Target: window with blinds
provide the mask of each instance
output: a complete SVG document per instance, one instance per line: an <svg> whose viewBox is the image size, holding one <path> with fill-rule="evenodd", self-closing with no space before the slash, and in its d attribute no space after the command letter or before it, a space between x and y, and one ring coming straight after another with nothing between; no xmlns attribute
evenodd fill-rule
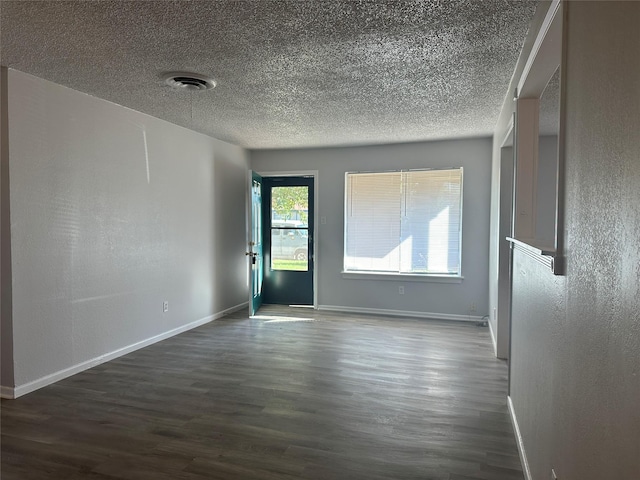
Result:
<svg viewBox="0 0 640 480"><path fill-rule="evenodd" d="M346 173L344 270L348 272L362 272L428 274L459 276L461 272L462 204L462 168L366 173Z"/></svg>

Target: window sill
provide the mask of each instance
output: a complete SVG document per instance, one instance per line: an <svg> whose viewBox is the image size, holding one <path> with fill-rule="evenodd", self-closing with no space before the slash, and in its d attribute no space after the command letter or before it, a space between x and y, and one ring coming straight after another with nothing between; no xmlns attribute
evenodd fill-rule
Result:
<svg viewBox="0 0 640 480"><path fill-rule="evenodd" d="M505 238L512 244L513 249L518 251L528 256L539 263L548 268L556 275L561 275L562 273L561 266L562 268L561 258L553 248L548 248L536 247L531 244L535 242L524 241L509 237Z"/></svg>
<svg viewBox="0 0 640 480"><path fill-rule="evenodd" d="M442 283L462 283L464 277L455 275L420 274L405 274L382 272L366 272L344 271L342 273L342 277L348 279L374 280L395 281L421 282Z"/></svg>

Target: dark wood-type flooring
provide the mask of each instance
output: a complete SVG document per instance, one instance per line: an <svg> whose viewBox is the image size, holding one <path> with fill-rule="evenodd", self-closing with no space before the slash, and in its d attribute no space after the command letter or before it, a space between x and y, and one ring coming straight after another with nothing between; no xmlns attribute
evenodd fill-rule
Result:
<svg viewBox="0 0 640 480"><path fill-rule="evenodd" d="M91 480L316 479L364 479L523 480L522 473L506 405L507 367L493 356L488 329L464 323L326 313L309 310L267 306L260 310L260 318L250 319L243 313L232 315L99 366L22 397L2 402L1 480L87 479Z"/></svg>

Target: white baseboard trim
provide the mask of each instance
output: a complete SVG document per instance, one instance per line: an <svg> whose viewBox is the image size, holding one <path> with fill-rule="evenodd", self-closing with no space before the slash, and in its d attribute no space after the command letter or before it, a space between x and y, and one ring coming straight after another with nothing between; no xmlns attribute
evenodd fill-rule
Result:
<svg viewBox="0 0 640 480"><path fill-rule="evenodd" d="M170 330L138 342L129 345L45 376L30 382L14 387L0 386L0 396L3 398L14 399L93 367L140 349L171 337L200 326L223 317L229 314L248 307L248 301L214 314Z"/></svg>
<svg viewBox="0 0 640 480"><path fill-rule="evenodd" d="M318 305L318 310L334 311L339 312L366 314L392 316L397 316L419 318L426 319L449 320L467 322L477 322L481 321L483 317L479 316L440 313L411 311L354 307L330 305Z"/></svg>
<svg viewBox="0 0 640 480"><path fill-rule="evenodd" d="M217 313L213 316L213 320L219 319L232 313L234 313L243 309L247 309L248 313L249 303L248 301L242 303Z"/></svg>
<svg viewBox="0 0 640 480"><path fill-rule="evenodd" d="M533 480L529 466L525 449L522 437L516 416L512 400L509 395L507 398L508 408L514 432L516 438L517 446L525 478L525 480Z"/></svg>

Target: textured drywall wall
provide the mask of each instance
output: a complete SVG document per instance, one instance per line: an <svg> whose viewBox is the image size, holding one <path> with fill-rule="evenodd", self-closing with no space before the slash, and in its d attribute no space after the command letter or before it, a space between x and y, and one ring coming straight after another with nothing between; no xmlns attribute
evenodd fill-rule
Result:
<svg viewBox="0 0 640 480"><path fill-rule="evenodd" d="M564 289L566 278L562 276L554 276L550 270L516 250L513 257L513 276L510 373L510 394L524 441L528 460L534 479L550 478L553 450L558 447L553 436L557 431L554 422L557 417L554 411L557 407L555 400L561 387L558 383L558 370L565 367L557 365L558 351L564 344L573 342L572 338L564 338L562 328L565 316ZM578 477L559 477L569 479Z"/></svg>
<svg viewBox="0 0 640 480"><path fill-rule="evenodd" d="M326 225L315 219L319 229L317 238L318 300L319 305L359 308L367 308L462 315L468 315L470 304L475 303L478 311L472 315L485 315L488 308L487 300L489 205L491 140L486 138L381 146L319 149L251 151L251 167L258 172L281 171L318 170L319 216L326 217ZM410 282L402 280L379 280L347 279L342 277L343 260L344 188L344 172L412 168L443 167L464 166L462 272L465 280L460 284ZM398 285L405 285L405 295L398 295Z"/></svg>
<svg viewBox="0 0 640 480"><path fill-rule="evenodd" d="M511 396L534 480L549 478L552 467L562 480L640 479L640 182L640 33L640 2L568 2L566 90L566 277L554 277L548 269L519 254L515 255L511 372Z"/></svg>
<svg viewBox="0 0 640 480"><path fill-rule="evenodd" d="M168 123L10 69L9 74L9 117L12 239L14 350L15 384L19 386L231 308L247 300L245 200L247 161L245 150ZM169 301L169 312L162 313L163 300Z"/></svg>
<svg viewBox="0 0 640 480"><path fill-rule="evenodd" d="M13 372L13 339L12 306L11 251L10 224L9 179L8 119L7 72L6 68L0 66L0 246L0 316L0 385L9 387L13 386L14 379Z"/></svg>

